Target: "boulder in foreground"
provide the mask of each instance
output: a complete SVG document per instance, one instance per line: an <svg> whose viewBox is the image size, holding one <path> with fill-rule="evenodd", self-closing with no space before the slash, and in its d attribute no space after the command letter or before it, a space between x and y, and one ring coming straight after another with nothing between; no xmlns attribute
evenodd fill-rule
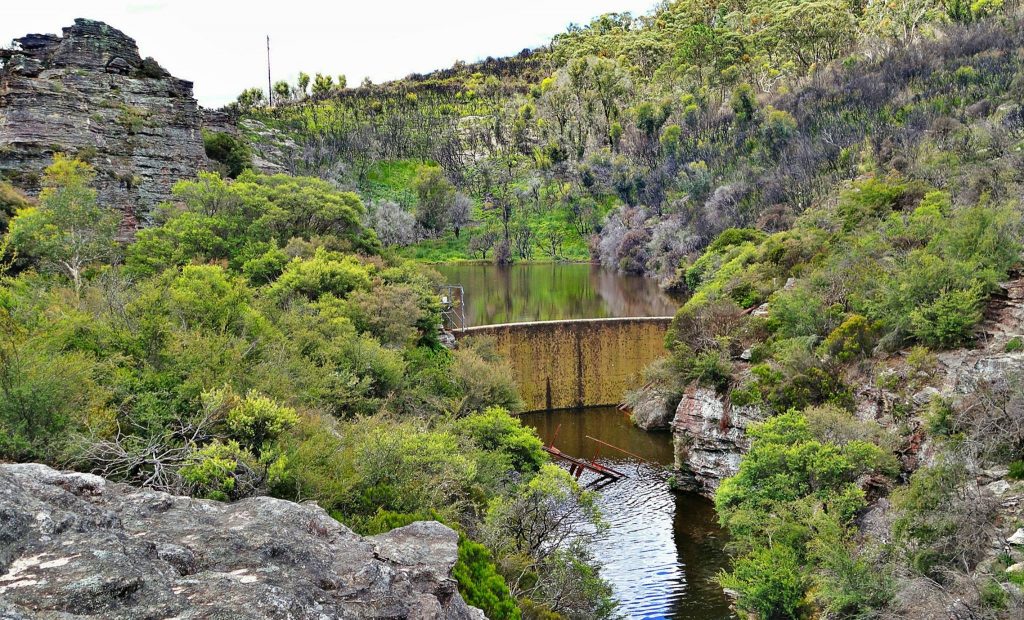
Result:
<svg viewBox="0 0 1024 620"><path fill-rule="evenodd" d="M0 618L6 620L39 619L258 618L405 618L459 620L484 617L462 600L449 573L457 559L458 534L437 522L420 522L370 539L357 536L317 506L264 497L252 498L229 504L176 496L114 483L93 475L61 472L36 464L0 465Z"/></svg>

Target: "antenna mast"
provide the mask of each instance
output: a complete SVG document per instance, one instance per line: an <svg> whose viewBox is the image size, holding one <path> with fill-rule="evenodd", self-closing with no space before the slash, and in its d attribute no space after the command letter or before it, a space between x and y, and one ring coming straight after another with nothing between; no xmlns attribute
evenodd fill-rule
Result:
<svg viewBox="0 0 1024 620"><path fill-rule="evenodd" d="M267 50L267 67L268 89L268 100L270 105L273 106L273 92L271 80L270 50L270 40L269 35L266 36Z"/></svg>

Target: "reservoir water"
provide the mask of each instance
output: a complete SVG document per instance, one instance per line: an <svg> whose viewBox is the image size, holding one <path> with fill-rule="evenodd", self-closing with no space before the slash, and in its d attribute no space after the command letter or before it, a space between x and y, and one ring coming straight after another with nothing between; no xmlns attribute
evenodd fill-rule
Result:
<svg viewBox="0 0 1024 620"><path fill-rule="evenodd" d="M449 284L461 284L464 288L467 326L517 322L569 319L644 316L670 316L675 313L677 302L660 290L654 279L627 275L594 264L558 263L497 266L491 264L454 263L435 266Z"/></svg>
<svg viewBox="0 0 1024 620"><path fill-rule="evenodd" d="M552 443L565 453L588 460L594 459L627 474L626 478L598 489L598 502L609 527L593 538L592 549L603 564L602 575L610 582L624 618L638 619L705 620L734 620L728 599L714 577L726 566L725 535L718 525L712 504L700 496L673 492L667 484L664 466L673 460L671 437L666 433L648 433L634 427L626 415L614 408L593 408L582 410L523 414L522 421L535 429L546 444ZM506 267L466 263L435 266L449 284L463 285L467 326L549 320L674 315L678 302L661 291L653 279L624 275L594 264L518 264ZM590 436L631 452L633 456L604 447ZM585 486L595 480L587 472L579 480Z"/></svg>
<svg viewBox="0 0 1024 620"><path fill-rule="evenodd" d="M590 460L594 459L627 474L628 478L603 486L599 491L598 502L609 528L594 538L592 546L596 556L603 564L602 575L611 583L623 614L634 619L711 620L735 619L726 596L714 578L726 566L725 535L718 525L711 502L696 495L673 492L669 489L661 465L672 463L672 448L668 434L647 433L633 426L626 415L614 408L591 408L521 415L522 423L534 427L546 444L553 443L565 453ZM643 458L647 463L604 446L587 436L604 441ZM593 481L592 474L585 473L580 480L583 485Z"/></svg>

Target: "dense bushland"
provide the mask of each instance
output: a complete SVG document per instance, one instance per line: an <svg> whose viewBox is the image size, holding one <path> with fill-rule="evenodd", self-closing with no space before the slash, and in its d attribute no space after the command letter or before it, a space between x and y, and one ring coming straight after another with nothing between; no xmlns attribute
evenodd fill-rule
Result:
<svg viewBox="0 0 1024 620"><path fill-rule="evenodd" d="M176 184L173 200L156 210L153 226L139 231L132 243L116 242L118 214L96 201L90 166L60 155L46 172L43 191L35 205L11 193L16 209L5 240L8 258L0 290L0 459L42 461L96 472L114 479L172 492L228 501L260 493L296 500L313 500L357 531L370 532L417 517L440 519L463 532L457 576L467 598L498 618L520 618L517 600L553 617L608 617L610 595L577 532L600 524L592 499L568 475L548 464L539 439L510 414L522 407L512 376L483 342L451 352L438 343L437 274L382 251L375 233L361 224L366 212L359 197L318 179L242 172L232 181L210 172ZM534 532L542 546L523 547L518 527Z"/></svg>
<svg viewBox="0 0 1024 620"><path fill-rule="evenodd" d="M556 36L549 45L516 58L465 66L376 86L322 89L310 95L300 83L275 107L243 105L243 114L274 130L249 133L256 145L294 140L281 162L293 171L339 180L377 200L381 191L411 213L421 211L409 176L379 174L392 166L439 165L457 190L473 201L470 211L447 200L456 215L403 235L401 243L420 242L408 255L423 259L477 258L504 261L592 257L617 268L671 279L680 260L695 255L724 228L753 226L770 232L784 229L804 210L832 194L837 183L857 177L866 166L907 171L961 197L1012 193L1013 143L1021 130L1020 110L1012 94L1021 88L1019 17L1014 3L872 2L697 2L678 0L661 4L649 15L610 14Z"/></svg>
<svg viewBox="0 0 1024 620"><path fill-rule="evenodd" d="M724 481L715 498L721 520L734 536L735 564L721 582L739 593L739 604L763 617L800 617L824 611L829 617L888 617L897 593L928 582L951 599L987 587L990 595L964 604L984 618L1010 606L1006 577L989 581L977 574L986 541L996 536L992 498L982 493L970 472L1009 464L1024 456L1020 380L979 386L975 397L954 404L913 398L935 380L935 351L974 345L988 297L1021 261L1022 217L1017 200L996 201L987 195L971 205L956 205L951 195L894 171L881 178L867 174L845 186L833 201L806 210L789 230L772 234L753 229L726 229L678 275L694 293L676 315L668 336L671 358L658 377L676 392L692 381L714 388L735 407L751 407L772 418L749 431L753 443L737 475ZM870 500L886 495L909 475L909 486L891 494L895 515L890 542L862 534L858 526ZM897 464L892 454L906 455L921 430L923 419L928 419L942 456L937 464L913 472L913 460ZM894 394L894 402L878 415L889 431L863 420L876 390Z"/></svg>

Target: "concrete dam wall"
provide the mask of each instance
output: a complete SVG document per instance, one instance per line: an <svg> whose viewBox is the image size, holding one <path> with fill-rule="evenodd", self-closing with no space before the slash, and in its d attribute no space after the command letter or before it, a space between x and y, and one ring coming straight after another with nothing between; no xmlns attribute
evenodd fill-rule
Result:
<svg viewBox="0 0 1024 620"><path fill-rule="evenodd" d="M456 333L457 339L482 336L493 339L497 351L508 360L528 411L620 404L627 391L642 385L642 370L654 360L665 355L664 337L673 317L644 317L571 320L516 323L472 327Z"/></svg>

